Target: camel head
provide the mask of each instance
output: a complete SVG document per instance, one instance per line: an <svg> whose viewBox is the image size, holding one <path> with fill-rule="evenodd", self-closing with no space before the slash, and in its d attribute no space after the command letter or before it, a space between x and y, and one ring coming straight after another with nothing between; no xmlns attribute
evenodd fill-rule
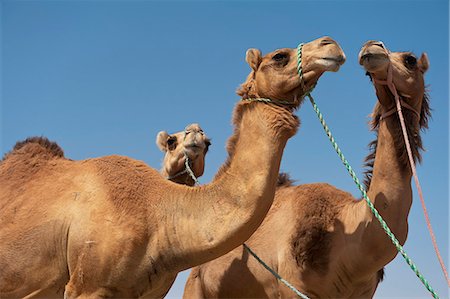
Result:
<svg viewBox="0 0 450 299"><path fill-rule="evenodd" d="M395 100L393 94L389 91L388 87L380 82L388 80L388 71L392 72L392 80L401 99L422 117L422 105L425 98L425 94L424 73L428 70L429 65L428 56L424 53L418 59L412 52L390 52L381 41L368 41L363 46L359 54L359 62L364 68L374 83L379 102L383 106L383 110L387 111L395 106Z"/></svg>
<svg viewBox="0 0 450 299"><path fill-rule="evenodd" d="M302 61L303 79L301 83L297 68L298 59L297 54L297 48L283 48L262 56L260 50L256 49L249 49L246 54L246 60L252 70L245 83L243 83L237 92L243 99L252 98L269 98L269 99L286 101L297 106L299 105L304 94L315 86L320 76L326 71L331 71L336 72L345 61L345 55L336 41L329 37L323 37L302 45Z"/></svg>
<svg viewBox="0 0 450 299"><path fill-rule="evenodd" d="M179 183L194 185L194 181L189 175L186 170L185 162L187 156L188 158L189 164L196 178L197 178L203 175L204 169L205 157L211 143L209 139L198 124L191 124L186 127L184 131L169 135L166 131L162 131L157 134L156 143L160 150L165 152L163 163L162 174L173 181Z"/></svg>

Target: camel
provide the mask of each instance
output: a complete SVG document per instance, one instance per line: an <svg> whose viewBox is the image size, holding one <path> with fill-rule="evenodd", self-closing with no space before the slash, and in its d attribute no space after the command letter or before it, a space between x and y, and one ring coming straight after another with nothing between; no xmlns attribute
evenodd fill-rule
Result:
<svg viewBox="0 0 450 299"><path fill-rule="evenodd" d="M189 170L186 167L186 159L188 159L189 166L193 173L195 179L203 175L204 169L205 157L211 143L209 139L198 124L191 124L186 127L184 131L170 135L165 131L161 131L157 134L156 143L159 149L165 153L163 163L163 167L159 173L173 182L190 186L194 186L196 182L193 177L189 174Z"/></svg>
<svg viewBox="0 0 450 299"><path fill-rule="evenodd" d="M363 200L357 200L349 193L340 190L328 184L318 183L293 186L289 178L282 176L273 204L263 223L246 243L258 256L301 292L311 298L371 298L384 274L384 267L397 256L397 251ZM386 85L380 84L380 80L385 80L391 64L393 80L402 99L403 110L415 158L420 161L422 145L420 130L426 128L430 112L428 99L424 86L424 75L429 65L427 55L423 54L418 60L411 52L389 52L381 42L369 41L363 47L359 55L359 62L373 81L378 99L372 115L371 125L378 138L370 144L371 151L366 160L367 169L365 182L369 197L402 245L406 242L408 225L408 214L412 203L411 172L399 121L395 108L394 97ZM191 272L185 287L184 298L290 298L296 295L258 263L241 245L223 257L194 268Z"/></svg>
<svg viewBox="0 0 450 299"><path fill-rule="evenodd" d="M194 123L187 126L183 131L169 135L166 131L161 131L157 134L156 143L158 147L165 155L162 163L163 167L160 172L166 178L176 183L194 187L198 178L203 175L205 163L205 156L209 149L211 142L202 129L198 124ZM188 163L192 176L189 172L185 164Z"/></svg>
<svg viewBox="0 0 450 299"><path fill-rule="evenodd" d="M16 144L12 151L6 154L0 164L0 240L0 297L53 298L145 297L161 298L168 292L178 272L204 263L227 253L247 240L262 222L272 204L283 150L289 138L295 134L299 125L298 117L294 113L299 106L305 92L314 86L325 71L337 71L345 60L344 52L335 41L326 36L305 44L303 48L303 82L298 79L296 49L283 48L263 56L258 49L248 49L246 59L252 70L237 92L243 99L236 104L233 117L234 131L227 144L228 157L211 183L196 187L185 186L169 181L143 162L126 157L115 155L78 161L67 159L58 145L44 138L30 138ZM257 98L269 98L270 102L263 102Z"/></svg>

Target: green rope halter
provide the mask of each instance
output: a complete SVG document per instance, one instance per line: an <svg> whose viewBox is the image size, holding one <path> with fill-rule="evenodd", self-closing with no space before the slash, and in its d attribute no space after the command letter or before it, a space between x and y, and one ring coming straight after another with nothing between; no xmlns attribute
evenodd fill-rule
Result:
<svg viewBox="0 0 450 299"><path fill-rule="evenodd" d="M245 98L247 99L242 99L242 101L260 102L269 103L275 104L279 106L292 106L296 105L294 103L282 100L277 100L266 98Z"/></svg>
<svg viewBox="0 0 450 299"><path fill-rule="evenodd" d="M381 225L383 229L395 246L397 250L404 258L406 262L414 272L419 279L434 298L439 298L438 294L434 290L418 269L411 259L407 254L397 239L370 200L365 189L360 182L352 168L340 149L324 119L323 116L310 93L309 92L304 95L309 98L314 110L316 113L332 145L355 183L360 191L369 208ZM301 54L303 44L298 45L298 72L302 81Z"/></svg>

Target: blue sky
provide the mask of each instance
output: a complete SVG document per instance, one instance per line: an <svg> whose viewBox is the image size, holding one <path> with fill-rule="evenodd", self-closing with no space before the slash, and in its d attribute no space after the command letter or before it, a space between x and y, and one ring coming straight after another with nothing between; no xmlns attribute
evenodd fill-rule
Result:
<svg viewBox="0 0 450 299"><path fill-rule="evenodd" d="M144 161L154 168L160 169L162 157L154 141L158 131L176 132L193 122L198 122L212 139L205 174L199 181L208 183L226 158L225 144L232 131L231 116L234 105L239 99L234 90L246 79L249 69L244 59L247 48L260 48L264 54L281 47L295 47L299 44L328 34L338 41L347 55L347 62L338 73L325 73L313 94L346 157L361 177L363 160L367 153L367 145L375 136L368 129L368 117L376 101L373 87L357 62L357 55L363 43L371 39L382 40L392 51L428 52L430 68L426 75L433 111L430 127L423 135L426 151L418 171L431 219L445 262L449 267L449 193L448 189L449 111L449 1L432 0L416 1L136 1L11 1L3 0L1 4L1 144L2 154L10 150L16 141L34 135L44 135L60 144L69 158L82 159L113 154L125 155ZM289 173L299 183L328 182L359 197L358 191L330 145L309 103L305 103L298 112L302 124L298 134L289 141L283 157L281 169ZM448 297L448 290L432 247L418 198L416 192L409 219L410 230L405 249L442 298ZM374 298L428 298L427 292L400 256L386 267L386 279L379 287ZM181 296L187 272L182 272L167 297L176 299Z"/></svg>

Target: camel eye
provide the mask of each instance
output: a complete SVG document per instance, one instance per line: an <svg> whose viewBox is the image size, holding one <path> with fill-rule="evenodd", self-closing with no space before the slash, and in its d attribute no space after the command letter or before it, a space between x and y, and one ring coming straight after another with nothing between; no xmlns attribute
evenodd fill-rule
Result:
<svg viewBox="0 0 450 299"><path fill-rule="evenodd" d="M417 63L417 59L413 56L411 55L409 55L405 57L405 62L408 67L415 67Z"/></svg>
<svg viewBox="0 0 450 299"><path fill-rule="evenodd" d="M283 53L279 53L275 54L272 58L272 60L277 61L275 62L279 62L287 58L287 54Z"/></svg>

